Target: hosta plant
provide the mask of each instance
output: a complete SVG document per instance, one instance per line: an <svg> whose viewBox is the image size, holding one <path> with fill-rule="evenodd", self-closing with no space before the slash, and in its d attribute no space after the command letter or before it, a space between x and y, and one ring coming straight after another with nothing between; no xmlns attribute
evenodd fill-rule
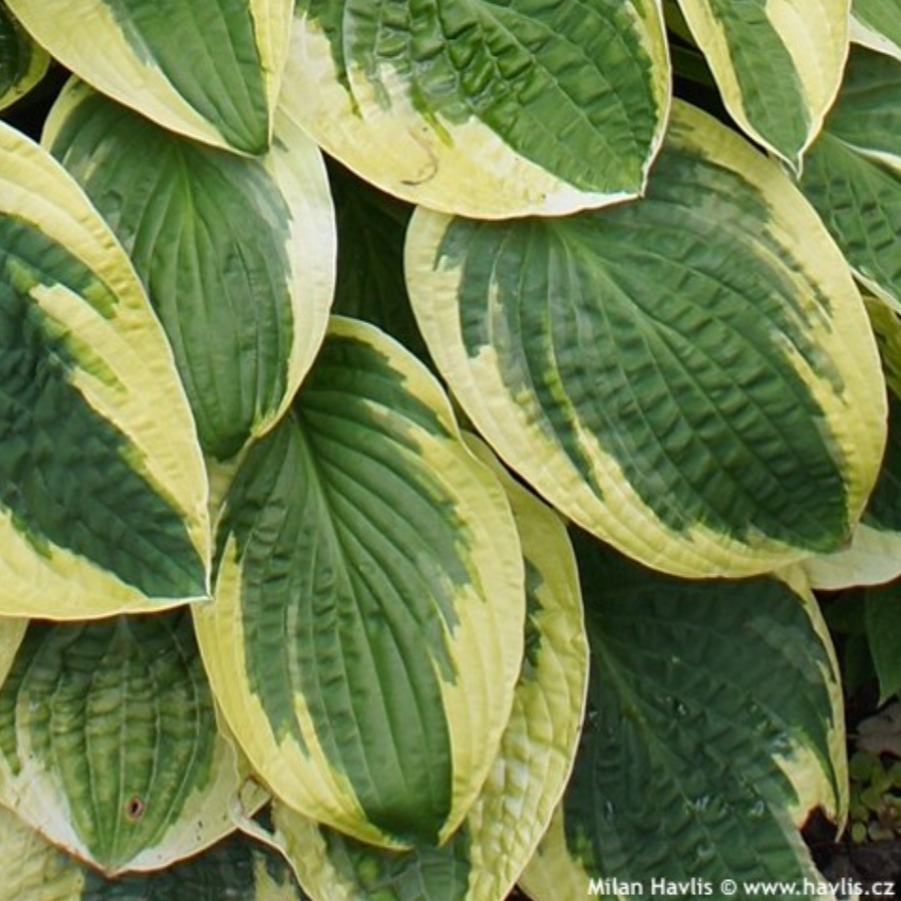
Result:
<svg viewBox="0 0 901 901"><path fill-rule="evenodd" d="M0 901L181 897L334 901L503 901L516 883L536 901L569 901L604 883L717 884L724 879L822 884L799 831L815 809L843 826L849 800L841 676L814 590L883 584L901 575L901 163L895 123L901 99L901 12L893 2L686 0L164 0L4 0L0 19ZM891 680L892 639L876 626L883 680Z"/></svg>

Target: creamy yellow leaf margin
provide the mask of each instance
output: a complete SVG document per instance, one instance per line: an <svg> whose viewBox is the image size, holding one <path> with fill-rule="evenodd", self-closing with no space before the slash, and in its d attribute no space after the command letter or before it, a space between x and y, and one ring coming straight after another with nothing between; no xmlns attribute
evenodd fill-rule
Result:
<svg viewBox="0 0 901 901"><path fill-rule="evenodd" d="M731 41L717 11L725 18L731 15L732 0L678 0L682 12L713 73L725 105L738 124L749 136L800 171L804 151L815 139L838 92L849 45L850 0L769 0L759 4L754 0L747 6L760 6L768 24L776 33L769 38L775 49L787 51L793 65L804 109L809 119L806 137L799 147L778 147L762 132L756 121L762 114L771 113L756 96L759 87L753 74L748 74L743 85L736 70L735 55L744 48L736 46L740 38ZM791 119L799 114L790 95L786 94L787 107L775 112ZM766 70L767 62L761 50L751 61L751 65L760 64L762 80L771 77ZM737 18L745 4L740 0L734 4Z"/></svg>
<svg viewBox="0 0 901 901"><path fill-rule="evenodd" d="M107 0L7 0L9 6L31 34L68 68L105 94L132 108L165 127L205 143L234 150L222 133L187 100L155 64L148 48L142 45L143 58L130 43ZM291 0L244 0L249 4L254 23L270 111L274 108L280 90L293 7ZM270 116L270 137L273 122Z"/></svg>
<svg viewBox="0 0 901 901"><path fill-rule="evenodd" d="M79 368L70 376L71 382L95 411L124 430L137 452L131 463L183 518L192 542L208 573L211 554L207 508L208 484L191 414L166 339L127 256L74 180L48 153L7 125L0 123L0 214L15 217L43 232L92 270L119 300L115 310L106 318L63 286L37 286L31 290L31 298L58 327L75 335L91 353L91 363L101 375ZM71 551L55 546L38 556L9 513L0 509L0 607L4 616L34 616L81 619L145 610L155 611L199 598L147 599L141 592ZM117 374L111 385L103 373Z"/></svg>
<svg viewBox="0 0 901 901"><path fill-rule="evenodd" d="M497 901L507 896L543 835L571 771L584 713L588 670L588 648L576 562L563 522L556 513L515 482L481 441L465 434L466 445L501 479L513 509L527 566L534 574L535 609L529 612L534 649L529 651L516 690L512 715L503 736L500 750L484 785L461 827L467 831L467 886L458 901ZM273 811L277 845L282 847L305 891L316 901L374 901L379 892L371 890L362 869L377 871L380 862L393 858L395 867L402 859L393 852L371 851L353 874L330 854L327 837L315 823L276 803ZM420 860L417 850L410 851L410 879L420 866L425 881L431 868L439 869L443 859ZM423 895L431 901L449 901L449 892L433 896L424 884ZM385 883L385 892L404 894L398 883ZM337 855L346 856L345 841L336 835ZM453 881L436 875L436 882L443 887ZM446 847L448 856L457 853Z"/></svg>
<svg viewBox="0 0 901 901"><path fill-rule="evenodd" d="M832 554L813 557L803 561L801 565L811 586L815 589L833 591L852 587L884 584L901 576L901 532L862 521L855 528L848 547ZM901 324L894 309L894 304L872 296L865 296L864 300L875 332L878 337L888 390L901 400Z"/></svg>
<svg viewBox="0 0 901 901"><path fill-rule="evenodd" d="M582 191L513 151L494 131L474 117L461 125L447 122L439 115L426 116L415 108L408 86L387 66L379 69L380 91L376 91L366 72L347 59L347 78L353 94L342 86L330 44L321 27L304 15L296 17L284 82L298 86L296 118L307 126L322 148L383 190L406 201L475 218L493 219L527 215L561 215L581 209L601 206L635 196L635 192L598 194ZM662 139L669 103L668 52L659 0L649 0L645 17L635 11L634 22L657 66L656 100L661 110L660 127L645 168L646 173Z"/></svg>
<svg viewBox="0 0 901 901"><path fill-rule="evenodd" d="M286 365L285 393L281 403L273 410L259 411L251 435L257 437L266 433L283 417L311 366L325 336L334 295L337 259L337 228L327 173L322 153L302 128L292 111L297 105L297 84L287 82L284 86L275 114L275 131L272 146L261 162L274 180L292 214L286 243L291 270L289 282L293 314L294 338ZM60 131L80 104L93 95L91 86L74 78L69 80L51 109L43 128L41 143L48 150L52 148Z"/></svg>
<svg viewBox="0 0 901 901"><path fill-rule="evenodd" d="M444 841L461 823L483 784L494 756L485 750L498 747L513 701L513 692L522 653L522 619L524 608L522 557L512 514L497 478L465 447L449 401L435 378L409 352L374 326L333 316L329 333L369 344L384 360L385 367L400 375L406 390L433 413L447 435L438 434L409 419L404 424L405 439L416 446L425 466L460 503L455 515L464 519L474 535L471 553L472 583L460 592L455 610L459 623L446 636L457 666L456 682L440 681L453 755L452 808L438 839ZM333 767L319 739L303 695L294 694L295 713L306 749L291 735L279 740L262 704L250 688L241 617L243 568L236 539L230 535L224 548L215 587L215 604L192 607L198 642L218 705L252 766L275 797L297 811L365 841L388 847L403 847L368 821L347 776ZM303 404L303 390L296 401Z"/></svg>
<svg viewBox="0 0 901 901"><path fill-rule="evenodd" d="M831 726L828 735L829 759L833 772L832 780L822 764L807 746L796 743L775 761L789 780L796 794L796 800L787 808L793 822L800 830L814 810L821 809L828 818L837 825L837 833L843 830L848 813L850 791L849 784L844 699L840 668L829 629L806 573L801 566L794 565L775 572L773 576L788 586L799 599L809 619L811 627L827 654L829 666L820 668L820 674L827 687L832 709L830 718Z"/></svg>
<svg viewBox="0 0 901 901"><path fill-rule="evenodd" d="M159 870L205 850L236 830L238 823L259 811L269 800L268 794L262 790L232 736L216 711L217 732L206 785L190 794L181 807L179 816L157 835L157 840L115 866L98 859L78 832L63 779L41 748L33 746L29 727L33 711L27 708L15 716L16 730L6 737L15 743L15 763L4 751L0 752L0 810L5 805L32 829L57 846L109 876L116 876L124 872ZM28 626L28 619L1 619L0 624L0 688L6 679ZM95 693L98 711L109 697L109 685ZM108 721L100 739L108 738L117 725ZM152 793L141 801L153 804ZM96 739L98 717L92 722Z"/></svg>
<svg viewBox="0 0 901 901"><path fill-rule="evenodd" d="M603 489L604 499L596 495L560 444L548 435L532 393L514 396L504 382L496 351L486 347L475 359L467 355L459 313L463 270L441 262L439 250L454 217L419 207L406 233L405 270L416 320L436 364L469 417L497 454L564 515L619 550L661 571L688 578L759 575L809 556L809 552L757 534L743 543L698 523L682 534L671 530L633 489L615 458L576 422L581 450L594 464L593 476ZM841 370L845 390L840 394L796 352L792 354L794 365L823 410L837 446L836 457L844 461L848 472L847 505L852 522L859 519L876 479L885 441L886 397L872 394L879 368L876 344L868 329L860 296L846 263L817 216L777 164L754 151L745 140L700 111L678 101L674 106L668 140L701 155L709 164L732 172L746 183L770 218L763 225L770 236L779 239L817 280L817 289L833 303L827 320L814 297L805 293L799 280L798 304L809 310L810 339L828 349ZM868 412L866 429L853 427L865 397ZM699 212L708 198L698 197Z"/></svg>

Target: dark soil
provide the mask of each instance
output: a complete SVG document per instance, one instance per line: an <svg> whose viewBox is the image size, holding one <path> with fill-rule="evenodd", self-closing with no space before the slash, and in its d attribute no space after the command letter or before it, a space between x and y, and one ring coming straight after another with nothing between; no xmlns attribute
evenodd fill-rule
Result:
<svg viewBox="0 0 901 901"><path fill-rule="evenodd" d="M858 884L863 887L862 898L877 897L876 887L880 897L901 899L901 837L890 840L853 843L848 833L836 838L834 825L817 815L808 824L804 831L804 836L818 868L828 881L834 884L844 881L844 885ZM859 724L878 713L878 688L871 681L846 699L846 719L848 734L848 757L855 751L855 739ZM890 893L886 894L887 884L891 884Z"/></svg>

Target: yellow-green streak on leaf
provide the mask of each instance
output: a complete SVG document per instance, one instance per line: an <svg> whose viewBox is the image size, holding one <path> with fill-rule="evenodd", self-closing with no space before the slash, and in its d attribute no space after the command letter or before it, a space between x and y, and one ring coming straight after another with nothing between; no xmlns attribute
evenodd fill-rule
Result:
<svg viewBox="0 0 901 901"><path fill-rule="evenodd" d="M270 153L259 159L243 159L172 134L73 80L58 98L44 128L43 143L80 182L128 251L166 330L192 406L204 451L222 461L235 456L251 437L265 432L284 414L324 337L335 282L335 222L321 153L286 114L277 115L276 140Z"/></svg>
<svg viewBox="0 0 901 901"><path fill-rule="evenodd" d="M575 536L593 661L587 715L574 771L560 810L521 882L535 901L586 893L591 879L617 879L621 883L699 879L715 885L739 872L753 872L759 880L820 881L798 829L817 806L841 823L847 810L847 772L841 686L829 634L810 590L797 570L786 574L784 582L769 578L728 582L685 582L650 573L581 535Z"/></svg>
<svg viewBox="0 0 901 901"><path fill-rule="evenodd" d="M8 858L4 863L4 877L0 884L0 901L145 901L149 898L170 901L298 901L306 900L284 859L271 849L240 834L230 837L199 856L157 872L146 874L129 874L110 880L91 868L69 857L28 827L11 812L0 807L0 844Z"/></svg>
<svg viewBox="0 0 901 901"><path fill-rule="evenodd" d="M27 630L28 620L23 618L11 617L3 617L0 621L0 690L12 666L17 652Z"/></svg>
<svg viewBox="0 0 901 901"><path fill-rule="evenodd" d="M726 107L742 128L755 139L800 170L804 150L814 140L838 91L848 47L848 17L850 0L686 0L679 0L682 12L715 77Z"/></svg>
<svg viewBox="0 0 901 901"><path fill-rule="evenodd" d="M801 563L813 587L826 590L838 590L858 585L872 585L886 583L901 575L901 324L894 309L875 297L866 297L866 306L877 341L888 388L888 439L877 482L869 499L861 521L855 529L849 546L829 555L813 557Z"/></svg>
<svg viewBox="0 0 901 901"><path fill-rule="evenodd" d="M17 101L39 83L49 69L50 57L22 28L3 3L0 3L0 110L4 109Z"/></svg>
<svg viewBox="0 0 901 901"><path fill-rule="evenodd" d="M895 0L852 0L851 39L857 43L901 60L901 10Z"/></svg>

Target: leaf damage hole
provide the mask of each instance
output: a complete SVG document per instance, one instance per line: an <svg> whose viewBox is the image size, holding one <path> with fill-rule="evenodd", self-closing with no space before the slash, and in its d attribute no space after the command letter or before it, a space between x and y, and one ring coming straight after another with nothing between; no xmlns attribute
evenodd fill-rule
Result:
<svg viewBox="0 0 901 901"><path fill-rule="evenodd" d="M137 796L132 796L127 802L125 806L125 812L128 819L134 822L140 820L145 811L145 805L141 798Z"/></svg>

